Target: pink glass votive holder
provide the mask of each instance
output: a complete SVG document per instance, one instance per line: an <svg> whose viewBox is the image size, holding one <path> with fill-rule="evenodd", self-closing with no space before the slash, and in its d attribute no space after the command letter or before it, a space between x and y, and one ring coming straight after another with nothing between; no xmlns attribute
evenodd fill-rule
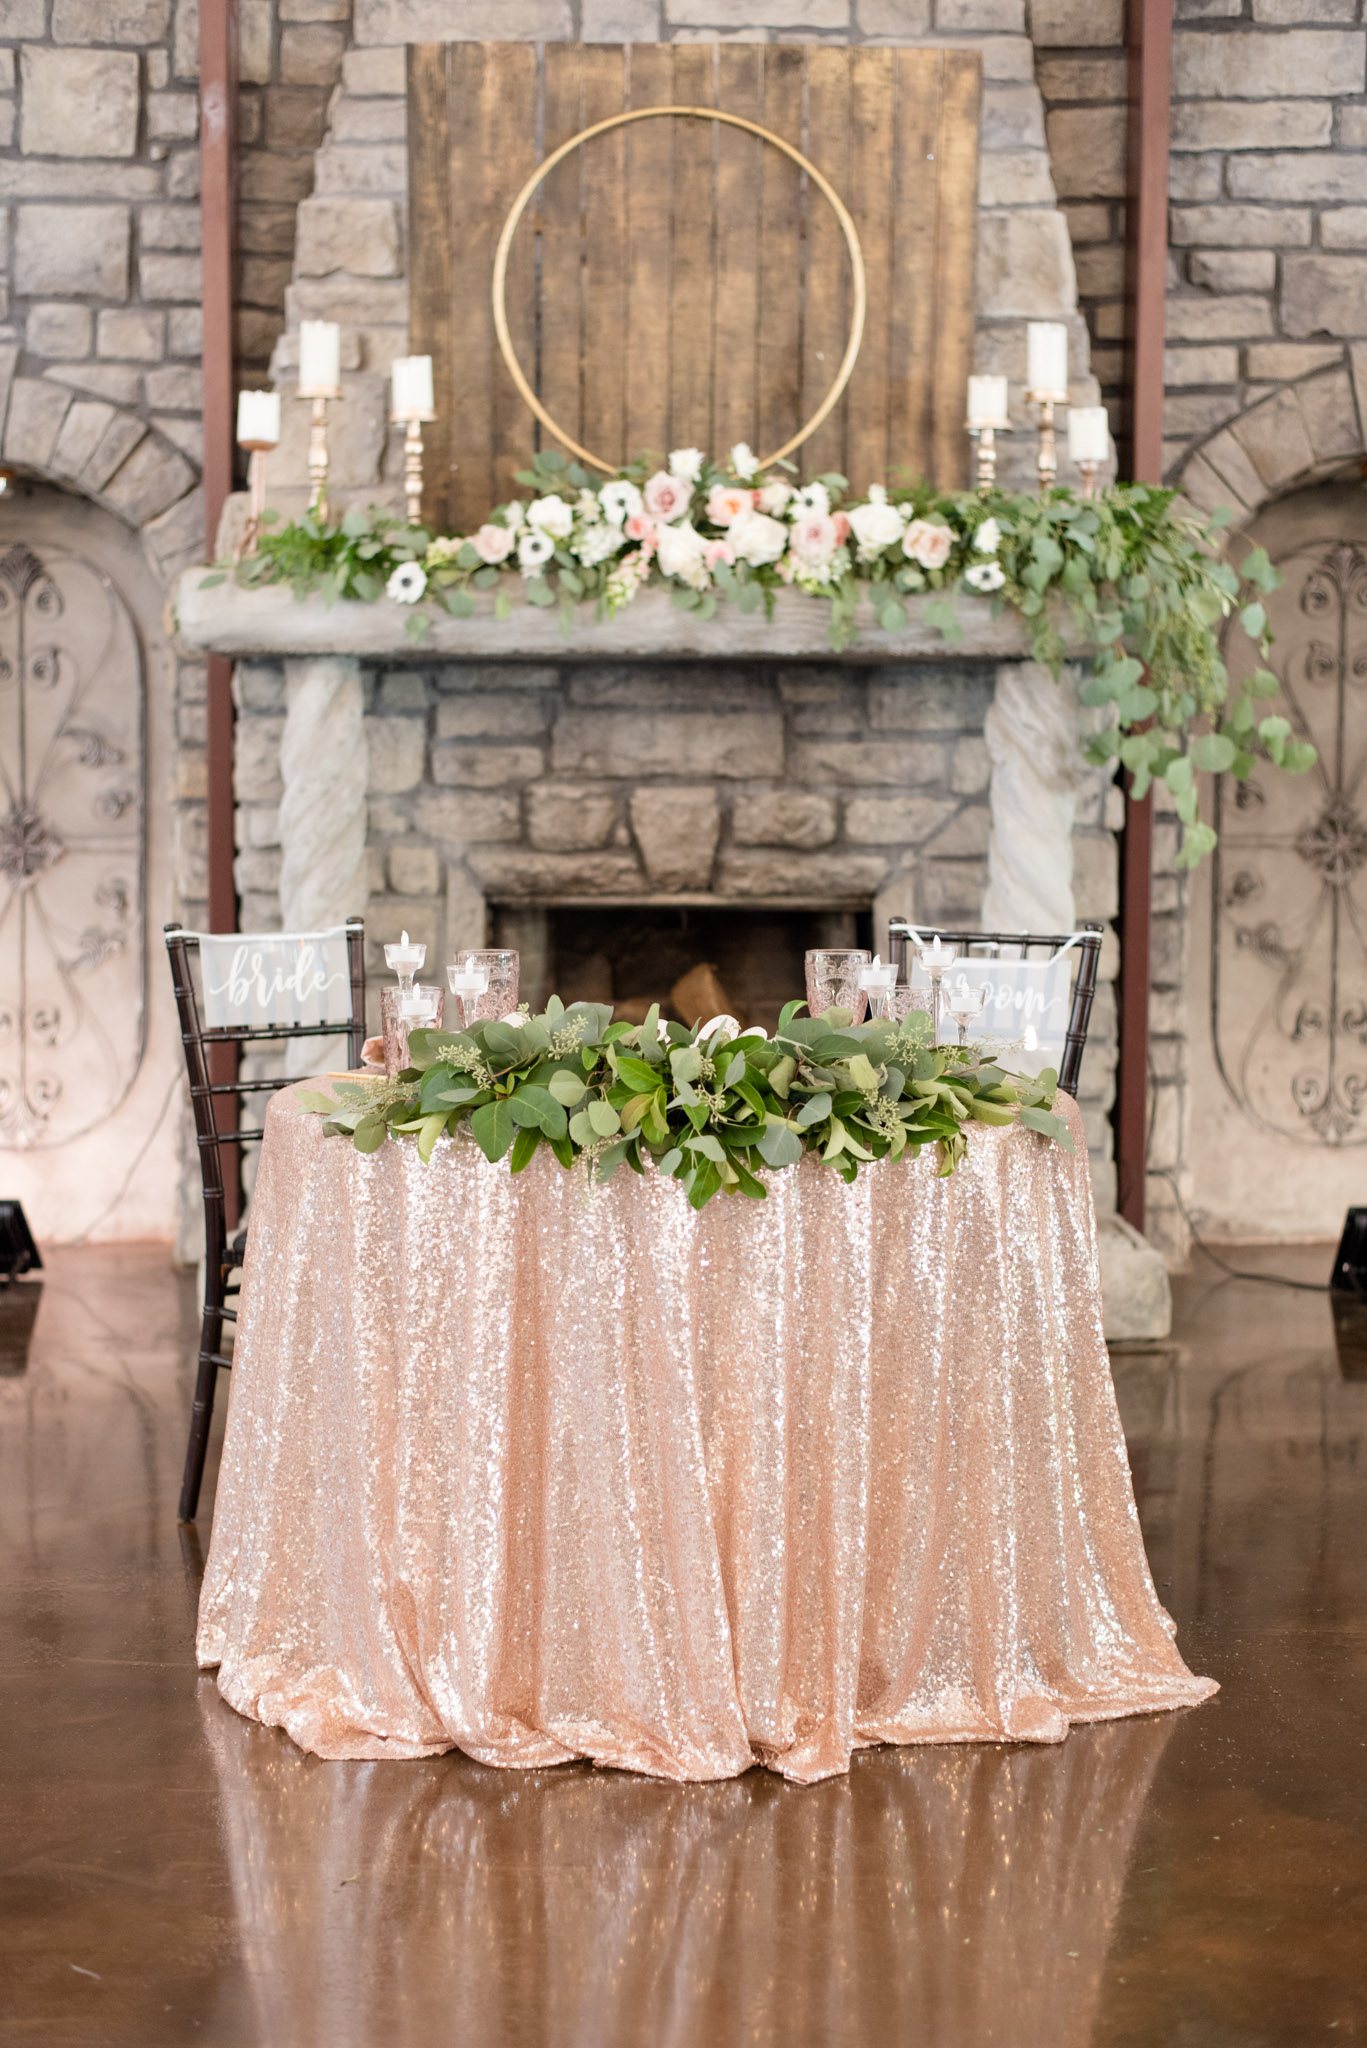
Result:
<svg viewBox="0 0 1367 2048"><path fill-rule="evenodd" d="M831 1007L840 1007L851 1012L855 1024L862 1023L867 1013L867 991L860 986L860 976L871 964L872 956L868 951L848 949L808 950L805 956L807 1006L811 1016L818 1017Z"/></svg>
<svg viewBox="0 0 1367 2048"><path fill-rule="evenodd" d="M487 977L482 992L458 993L456 997L464 1016L466 1030L478 1022L500 1019L517 1008L519 992L520 954L514 949L473 949L461 953L447 967L448 978L469 969L476 975L481 972Z"/></svg>
<svg viewBox="0 0 1367 2048"><path fill-rule="evenodd" d="M385 1073L391 1080L409 1064L408 1051L410 1030L441 1027L444 1013L444 995L440 989L422 987L412 992L395 987L382 990L381 1007ZM420 994L426 1001L414 1007L413 1014L405 1015L401 1006L413 1005L414 996Z"/></svg>

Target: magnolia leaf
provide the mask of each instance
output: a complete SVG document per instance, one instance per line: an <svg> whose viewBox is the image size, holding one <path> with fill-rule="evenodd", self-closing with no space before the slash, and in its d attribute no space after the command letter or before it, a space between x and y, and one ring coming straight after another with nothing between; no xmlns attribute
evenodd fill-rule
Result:
<svg viewBox="0 0 1367 2048"><path fill-rule="evenodd" d="M1062 1118L1043 1109L1026 1106L1019 1111L1019 1120L1023 1125L1052 1139L1064 1150L1071 1153L1076 1149L1069 1128Z"/></svg>

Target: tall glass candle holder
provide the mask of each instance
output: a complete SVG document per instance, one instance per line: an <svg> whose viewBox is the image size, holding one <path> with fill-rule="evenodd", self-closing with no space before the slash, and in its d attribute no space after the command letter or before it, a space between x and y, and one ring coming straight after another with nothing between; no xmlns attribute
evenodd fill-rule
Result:
<svg viewBox="0 0 1367 2048"><path fill-rule="evenodd" d="M957 957L956 951L944 947L937 934L929 945L921 941L918 950L921 965L925 968L931 984L931 1017L933 1042L939 1045L943 1013L943 977Z"/></svg>
<svg viewBox="0 0 1367 2048"><path fill-rule="evenodd" d="M867 993L870 1016L875 1019L891 1017L890 998L897 985L898 969L894 963L884 964L876 953L871 964L860 972L859 987Z"/></svg>
<svg viewBox="0 0 1367 2048"><path fill-rule="evenodd" d="M386 966L397 976L400 990L411 988L415 975L424 967L426 956L426 945L416 942L411 942L405 929L398 944L385 944L384 951Z"/></svg>
<svg viewBox="0 0 1367 2048"><path fill-rule="evenodd" d="M448 964L447 973L448 985L457 1002L460 1018L460 1028L468 1031L475 1022L479 1021L478 1002L488 991L490 979L488 969L478 964L475 956L472 952L460 961Z"/></svg>

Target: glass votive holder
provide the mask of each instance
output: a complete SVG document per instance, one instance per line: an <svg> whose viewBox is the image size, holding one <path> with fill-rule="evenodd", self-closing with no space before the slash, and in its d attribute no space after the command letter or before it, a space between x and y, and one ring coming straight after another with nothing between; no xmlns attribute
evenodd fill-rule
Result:
<svg viewBox="0 0 1367 2048"><path fill-rule="evenodd" d="M417 984L412 989L386 988L381 993L381 1009L384 1062L387 1079L392 1079L408 1065L409 1032L414 1029L440 1027L443 1021L444 997L440 989Z"/></svg>
<svg viewBox="0 0 1367 2048"><path fill-rule="evenodd" d="M925 1017L928 1038L931 1020L931 992L929 987L896 986L887 992L882 1016L889 1021L900 1024L914 1014L919 1013Z"/></svg>
<svg viewBox="0 0 1367 2048"><path fill-rule="evenodd" d="M389 970L397 975L401 988L405 989L412 985L414 976L424 967L426 956L426 945L416 942L411 942L405 929L399 943L387 943L384 947L385 962Z"/></svg>
<svg viewBox="0 0 1367 2048"><path fill-rule="evenodd" d="M983 984L969 984L965 982L951 988L947 1005L949 1013L957 1026L958 1042L961 1047L966 1046L968 1026L980 1016L986 1001L987 989Z"/></svg>
<svg viewBox="0 0 1367 2048"><path fill-rule="evenodd" d="M872 956L868 951L850 949L808 950L805 956L806 994L809 1013L816 1018L832 1007L839 1007L851 1011L854 1024L862 1022L867 1012L867 993L860 985L861 974L871 965Z"/></svg>

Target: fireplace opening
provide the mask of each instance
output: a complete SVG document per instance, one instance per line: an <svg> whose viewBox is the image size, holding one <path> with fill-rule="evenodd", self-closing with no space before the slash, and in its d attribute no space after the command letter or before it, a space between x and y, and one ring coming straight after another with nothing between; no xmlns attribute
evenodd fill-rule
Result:
<svg viewBox="0 0 1367 2048"><path fill-rule="evenodd" d="M517 946L522 954L522 995L537 1008L552 991L565 999L613 1003L616 1017L639 1023L652 1002L659 1002L662 1015L689 1024L724 1011L772 1033L784 1003L804 993L804 954L810 947L872 946L872 911L735 906L581 905L510 906L495 910L496 944Z"/></svg>

